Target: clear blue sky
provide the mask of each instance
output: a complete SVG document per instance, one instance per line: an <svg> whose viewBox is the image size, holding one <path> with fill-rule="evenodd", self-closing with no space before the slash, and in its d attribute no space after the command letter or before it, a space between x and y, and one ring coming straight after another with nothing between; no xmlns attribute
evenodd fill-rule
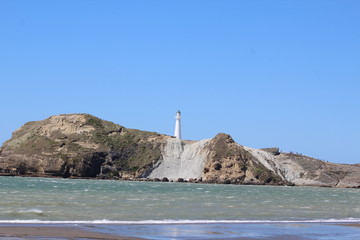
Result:
<svg viewBox="0 0 360 240"><path fill-rule="evenodd" d="M195 140L214 137L219 132L229 133L240 144L256 148L277 146L283 151L292 151L333 162L348 163L359 163L360 129L360 0L249 0L245 1L235 0L143 0L105 0L43 0L1 0L0 5L0 70L1 92L0 143L10 138L13 131L28 121L41 120L53 115L65 113L89 113L101 118L129 127L172 135L175 123L175 113L179 108L182 112L183 138Z"/></svg>

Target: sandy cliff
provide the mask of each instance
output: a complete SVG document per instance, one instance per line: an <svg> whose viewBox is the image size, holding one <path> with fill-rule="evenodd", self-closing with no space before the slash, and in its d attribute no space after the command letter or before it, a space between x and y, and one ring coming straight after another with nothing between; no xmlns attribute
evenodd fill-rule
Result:
<svg viewBox="0 0 360 240"><path fill-rule="evenodd" d="M184 141L177 139L173 138L169 138L166 143L161 152L162 158L154 165L152 170L150 171L148 175L144 175L141 177L147 177L152 179L157 178L161 179L165 177L171 180L176 180L182 178L186 180L192 179L199 179L202 175L205 163L207 160L208 152L205 147L209 140L205 140L193 142Z"/></svg>
<svg viewBox="0 0 360 240"><path fill-rule="evenodd" d="M76 177L127 178L138 178L200 181L212 183L293 185L304 186L351 187L360 187L360 165L333 164L309 157L288 153L280 153L277 148L255 149L243 146L237 143L228 134L218 134L214 138L197 141L185 141L161 134L126 128L120 125L105 121L87 114L66 114L51 117L45 120L27 123L13 133L12 138L4 143L0 150L0 175L22 175Z"/></svg>

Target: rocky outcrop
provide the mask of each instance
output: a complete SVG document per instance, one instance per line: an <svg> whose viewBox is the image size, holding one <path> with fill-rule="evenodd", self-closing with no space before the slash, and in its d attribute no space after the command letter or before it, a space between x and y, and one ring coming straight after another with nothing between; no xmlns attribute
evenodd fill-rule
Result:
<svg viewBox="0 0 360 240"><path fill-rule="evenodd" d="M274 172L267 168L244 147L238 144L227 134L219 134L212 139L206 147L209 151L208 160L205 165L202 177L203 180L208 182L223 183L259 184L286 184L285 180L281 178Z"/></svg>
<svg viewBox="0 0 360 240"><path fill-rule="evenodd" d="M151 165L153 161L159 160L161 156L160 147L165 140L165 136L155 133L129 129L124 127L95 117L87 114L65 114L63 115L53 116L42 121L32 122L27 123L19 129L14 132L12 138L4 143L0 150L0 172L5 175L10 174L14 175L19 174L45 176L47 175L69 177L94 177L104 175L122 176L123 175L135 177L139 169L147 165Z"/></svg>
<svg viewBox="0 0 360 240"><path fill-rule="evenodd" d="M360 188L360 166L357 164L350 165L346 164L337 164L326 162L321 160L298 154L290 153L283 153L265 150L245 148L266 167L288 182L298 186L308 186L331 187L345 187Z"/></svg>
<svg viewBox="0 0 360 240"><path fill-rule="evenodd" d="M186 141L160 134L132 129L97 118L88 114L65 114L51 117L42 121L29 122L14 132L12 138L4 143L0 150L0 175L7 175L46 176L114 178L132 178L153 179L159 181L183 181L234 184L261 184L284 185L341 187L360 187L360 165L335 164L296 154L280 152L278 148L254 149L240 145L233 140L230 135L220 133L213 138L199 141Z"/></svg>
<svg viewBox="0 0 360 240"><path fill-rule="evenodd" d="M355 165L337 164L327 162L298 154L286 153L282 153L279 155L274 157L273 161L276 162L276 165L280 173L289 181L300 186L314 186L337 187L360 187L360 167Z"/></svg>

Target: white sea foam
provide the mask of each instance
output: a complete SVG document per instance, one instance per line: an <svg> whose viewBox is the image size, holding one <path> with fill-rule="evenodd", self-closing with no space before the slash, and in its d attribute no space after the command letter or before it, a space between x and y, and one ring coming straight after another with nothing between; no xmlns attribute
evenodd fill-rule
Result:
<svg viewBox="0 0 360 240"><path fill-rule="evenodd" d="M24 213L43 213L43 211L39 209L31 209L27 210L21 210L17 212Z"/></svg>
<svg viewBox="0 0 360 240"><path fill-rule="evenodd" d="M102 219L104 220L73 220L55 221L32 219L34 220L0 220L0 224L87 224L110 225L151 225L174 224L261 224L292 223L360 223L360 218L346 218L344 219L324 219L302 220L297 221L291 220L150 220L128 221L117 221Z"/></svg>

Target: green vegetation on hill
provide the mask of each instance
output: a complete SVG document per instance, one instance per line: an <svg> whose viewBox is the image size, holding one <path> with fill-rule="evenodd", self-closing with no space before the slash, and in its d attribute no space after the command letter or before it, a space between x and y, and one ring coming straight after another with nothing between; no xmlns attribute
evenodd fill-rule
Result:
<svg viewBox="0 0 360 240"><path fill-rule="evenodd" d="M101 165L105 164L111 171L103 171L108 175L135 175L136 172L143 167L159 160L161 155L160 150L161 141L150 139L162 139L161 135L157 133L143 131L132 129L128 129L120 125L107 121L98 118L88 114L63 114L65 115L53 116L42 121L32 122L27 123L13 134L13 138L5 143L0 152L11 152L10 157L3 157L6 164L0 171L7 172L11 171L15 173L26 174L44 174L59 175L67 177L73 176L88 177L93 177L99 174L103 174ZM26 158L35 158L41 162L35 166Z"/></svg>
<svg viewBox="0 0 360 240"><path fill-rule="evenodd" d="M124 127L107 121L101 120L93 116L88 115L87 118L89 124L95 127L95 130L93 131L92 140L96 143L109 147L110 151L123 153L124 158L115 159L113 163L119 167L119 169L130 172L135 172L142 167L160 159L161 154L160 149L160 144L156 142L151 142L150 138L159 138L161 135L157 133L137 130L135 129L128 129Z"/></svg>
<svg viewBox="0 0 360 240"><path fill-rule="evenodd" d="M212 153L211 161L208 161L206 165L205 165L203 177L209 182L232 183L265 184L277 184L282 182L281 178L256 160L249 151L246 151L243 147L239 145L227 134L220 133L213 138L209 146Z"/></svg>

